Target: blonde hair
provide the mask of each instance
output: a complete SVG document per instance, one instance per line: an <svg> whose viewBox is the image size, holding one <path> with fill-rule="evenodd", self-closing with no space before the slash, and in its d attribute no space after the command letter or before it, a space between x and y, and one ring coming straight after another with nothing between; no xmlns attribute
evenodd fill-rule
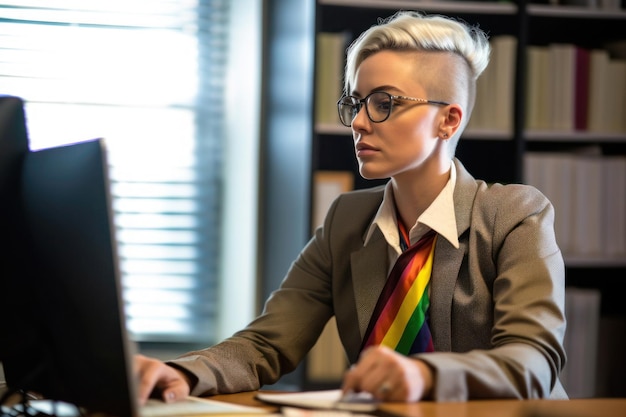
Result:
<svg viewBox="0 0 626 417"><path fill-rule="evenodd" d="M428 98L450 102L459 100L465 108L466 116L462 127L455 136L458 137L468 122L475 100L476 90L476 80L489 64L490 47L487 35L479 28L449 17L438 15L426 15L413 11L400 11L388 18L384 19L361 34L348 48L344 84L344 93L349 95L354 87L358 68L365 59L379 51L386 50L444 53L458 57L461 64L437 73L445 77L444 80L439 79L425 87L429 92L444 95ZM437 60L425 61L425 63L435 65Z"/></svg>

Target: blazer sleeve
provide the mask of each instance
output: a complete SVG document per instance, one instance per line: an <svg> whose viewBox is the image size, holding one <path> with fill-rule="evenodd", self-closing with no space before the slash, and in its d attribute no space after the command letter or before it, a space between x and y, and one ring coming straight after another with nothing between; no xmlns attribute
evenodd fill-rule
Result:
<svg viewBox="0 0 626 417"><path fill-rule="evenodd" d="M262 313L243 329L219 343L208 348L188 353L168 363L193 375L196 382L190 394L201 396L256 390L264 385L275 383L281 376L294 370L298 364L312 347L332 314L332 302L329 289L329 278L319 263L302 262L302 253L291 266L279 288L273 292L266 302ZM321 254L317 253L323 246L318 241L319 237L314 237L302 252L310 258L320 259Z"/></svg>

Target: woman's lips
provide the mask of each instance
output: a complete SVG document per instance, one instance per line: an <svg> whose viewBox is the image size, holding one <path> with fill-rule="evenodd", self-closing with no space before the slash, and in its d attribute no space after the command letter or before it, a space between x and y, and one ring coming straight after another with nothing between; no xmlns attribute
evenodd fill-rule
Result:
<svg viewBox="0 0 626 417"><path fill-rule="evenodd" d="M374 153L378 152L378 150L372 146L369 145L364 143L360 143L356 145L356 156L358 157L362 157L374 154Z"/></svg>

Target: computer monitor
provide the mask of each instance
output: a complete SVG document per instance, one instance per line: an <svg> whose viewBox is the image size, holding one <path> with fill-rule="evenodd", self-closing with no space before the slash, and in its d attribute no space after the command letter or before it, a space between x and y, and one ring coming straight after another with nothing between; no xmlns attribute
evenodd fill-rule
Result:
<svg viewBox="0 0 626 417"><path fill-rule="evenodd" d="M27 376L32 375L41 364L35 359L45 355L41 347L37 318L38 314L38 306L31 297L25 295L33 293L30 266L26 257L27 247L22 227L23 223L20 196L21 173L23 160L28 151L27 127L23 100L17 97L0 95L0 318L0 363L14 362L22 363L23 382L27 384Z"/></svg>
<svg viewBox="0 0 626 417"><path fill-rule="evenodd" d="M27 236L43 314L43 328L50 333L42 336L51 353L52 384L49 392L43 393L47 398L65 400L95 412L103 412L122 417L134 415L136 398L132 382L132 347L127 337L124 309L121 295L121 279L113 219L107 158L104 141L100 139L40 150L27 153L23 164L21 189Z"/></svg>
<svg viewBox="0 0 626 417"><path fill-rule="evenodd" d="M3 263L16 254L9 267L1 266L2 305L8 300L13 313L3 306L1 359L9 390L33 391L48 399L72 403L91 413L101 412L121 417L137 416L136 396L132 373L132 356L135 350L127 336L112 208L106 148L102 138L58 147L31 151L24 148L25 124L20 101L9 101L17 116L11 118L13 127L8 134L0 133L0 168L9 160L12 169L2 168L0 182L3 200L0 224L4 228L10 226L10 233L1 235ZM4 198L10 196L12 204L5 204ZM14 321L20 326L6 326ZM19 132L19 141L15 136L12 131Z"/></svg>
<svg viewBox="0 0 626 417"><path fill-rule="evenodd" d="M28 143L27 128L23 102L21 98L4 95L0 95L0 191L16 193L17 185L16 179L19 174L21 159L28 150ZM2 208L5 208L8 202L3 199L0 202ZM1 196L5 197L5 193Z"/></svg>

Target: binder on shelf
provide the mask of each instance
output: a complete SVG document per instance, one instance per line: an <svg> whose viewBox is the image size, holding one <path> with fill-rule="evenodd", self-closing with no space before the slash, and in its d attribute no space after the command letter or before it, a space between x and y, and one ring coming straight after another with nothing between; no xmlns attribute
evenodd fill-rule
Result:
<svg viewBox="0 0 626 417"><path fill-rule="evenodd" d="M547 93L550 90L548 76L548 61L549 55L547 47L541 46L528 46L526 49L526 57L527 61L526 72L527 76L525 101L526 103L526 117L525 124L527 129L540 131L549 129L550 123L548 117L549 111Z"/></svg>
<svg viewBox="0 0 626 417"><path fill-rule="evenodd" d="M492 87L491 82L493 78L493 65L489 64L477 80L476 89L476 97L474 106L471 117L468 123L467 130L480 130L484 129L488 126L493 110L490 91Z"/></svg>
<svg viewBox="0 0 626 417"><path fill-rule="evenodd" d="M626 257L626 156L605 156L603 164L603 177L604 195L607 196L604 206L605 210L603 217L603 231L604 237L603 241L605 245L603 251L609 257Z"/></svg>
<svg viewBox="0 0 626 417"><path fill-rule="evenodd" d="M573 44L561 43L553 43L548 46L549 76L548 86L551 88L548 92L550 129L556 131L574 131L575 94L576 48Z"/></svg>
<svg viewBox="0 0 626 417"><path fill-rule="evenodd" d="M589 90L590 52L588 49L581 47L576 47L575 68L575 85L574 100L575 104L574 119L574 124L575 130L586 131L588 127L588 116L587 111L589 100Z"/></svg>
<svg viewBox="0 0 626 417"><path fill-rule="evenodd" d="M564 343L568 359L562 374L562 380L570 398L590 398L596 396L596 391L598 339L599 332L601 295L599 290L595 289L568 287L565 292L565 311L567 322L567 329L565 334Z"/></svg>
<svg viewBox="0 0 626 417"><path fill-rule="evenodd" d="M578 255L598 257L603 255L602 217L603 217L602 209L609 196L604 196L602 192L602 156L585 156L577 157L576 168L573 173L574 179L574 202L572 206L574 221L573 229L575 248Z"/></svg>
<svg viewBox="0 0 626 417"><path fill-rule="evenodd" d="M493 100L495 107L491 120L495 129L510 133L513 131L513 115L514 109L513 105L516 65L516 60L517 38L512 35L499 35L493 37L492 42L493 51L495 84L492 90L494 95Z"/></svg>
<svg viewBox="0 0 626 417"><path fill-rule="evenodd" d="M337 111L336 104L342 93L343 87L344 58L347 39L347 34L342 32L320 32L317 35L315 74L316 72L315 97L315 121L318 123L329 123L340 124Z"/></svg>
<svg viewBox="0 0 626 417"><path fill-rule="evenodd" d="M610 132L619 133L626 133L626 59L611 59L608 64L608 83L610 87L610 93L607 98L607 106L610 110L607 120L607 128Z"/></svg>
<svg viewBox="0 0 626 417"><path fill-rule="evenodd" d="M608 116L611 111L608 104L611 86L609 83L609 56L608 51L600 49L593 49L590 53L590 70L589 93L588 116L588 130L592 132L606 132L608 124Z"/></svg>

